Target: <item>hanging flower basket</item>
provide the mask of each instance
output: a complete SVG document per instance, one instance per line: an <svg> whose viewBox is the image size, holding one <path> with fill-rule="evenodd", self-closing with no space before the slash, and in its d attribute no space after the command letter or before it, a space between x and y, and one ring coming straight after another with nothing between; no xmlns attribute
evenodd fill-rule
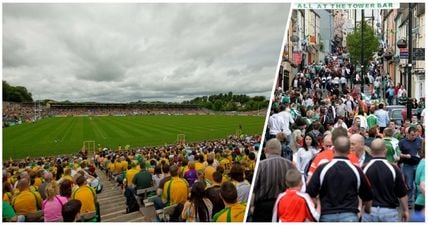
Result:
<svg viewBox="0 0 428 225"><path fill-rule="evenodd" d="M407 41L403 39L401 39L397 41L397 47L400 48L407 48Z"/></svg>
<svg viewBox="0 0 428 225"><path fill-rule="evenodd" d="M391 60L393 56L393 53L392 52L389 48L384 54L384 59L387 60Z"/></svg>

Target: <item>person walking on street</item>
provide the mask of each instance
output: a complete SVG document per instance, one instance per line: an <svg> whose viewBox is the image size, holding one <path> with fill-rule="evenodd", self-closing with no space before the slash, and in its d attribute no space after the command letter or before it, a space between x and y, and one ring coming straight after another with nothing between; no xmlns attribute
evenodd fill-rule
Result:
<svg viewBox="0 0 428 225"><path fill-rule="evenodd" d="M334 158L328 163L319 166L315 171L307 186L307 192L314 200L319 196L321 203L321 213L320 222L355 222L359 221L358 215L359 211L359 196L362 200L364 209L367 213L370 213L371 200L373 199L372 192L368 179L360 168L352 164L347 157L350 151L350 141L348 137L340 136L333 142L334 146L335 154Z"/></svg>
<svg viewBox="0 0 428 225"><path fill-rule="evenodd" d="M403 171L406 183L409 189L408 192L408 205L410 209L413 208L414 201L415 195L414 196L415 186L414 184L415 180L415 175L417 166L420 160L419 156L418 151L421 147L422 143L422 138L417 137L417 131L416 127L410 126L406 133L406 138L400 139L399 146L401 153L400 155L402 164L401 167L402 171Z"/></svg>
<svg viewBox="0 0 428 225"><path fill-rule="evenodd" d="M407 204L408 200L407 195L407 188L400 170L396 165L392 165L386 158L386 147L384 141L381 139L375 139L371 145L371 150L373 158L363 169L364 173L371 183L373 192L373 201L371 211L371 213L363 213L362 220L364 222L406 222L409 217L409 212ZM399 201L402 206L400 211L399 209Z"/></svg>

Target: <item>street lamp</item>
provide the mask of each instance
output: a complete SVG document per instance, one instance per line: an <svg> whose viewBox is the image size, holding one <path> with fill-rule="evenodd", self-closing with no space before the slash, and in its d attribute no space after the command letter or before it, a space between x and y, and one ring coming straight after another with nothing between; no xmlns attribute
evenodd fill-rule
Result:
<svg viewBox="0 0 428 225"><path fill-rule="evenodd" d="M412 73L411 69L412 67L413 48L412 43L412 32L413 8L412 3L408 3L408 54L408 59L407 63L408 71L407 83L408 81L407 94L408 99L407 106L407 119L411 119L412 115L412 99L411 101L412 93L412 77L411 79Z"/></svg>
<svg viewBox="0 0 428 225"><path fill-rule="evenodd" d="M360 69L361 73L361 93L364 93L364 86L365 82L364 75L364 65L361 65L361 71Z"/></svg>
<svg viewBox="0 0 428 225"><path fill-rule="evenodd" d="M405 68L407 68L407 76L408 80L407 85L408 87L406 88L408 93L407 94L407 95L410 99L411 84L412 68L412 64L410 63L406 65Z"/></svg>
<svg viewBox="0 0 428 225"><path fill-rule="evenodd" d="M363 20L365 19L364 14L364 10L361 10L361 76L362 82L361 89L361 93L364 93L364 76L363 78L364 70L364 29L363 31L365 21Z"/></svg>
<svg viewBox="0 0 428 225"><path fill-rule="evenodd" d="M373 27L374 21L374 16L373 12L374 12L372 9L372 16L365 16L364 11L364 9L362 9L361 12L361 55L362 73L362 79L361 92L364 92L364 87L365 81L363 76L364 72L364 35L364 30L363 30L365 23L365 19L367 18L371 18L372 24L372 29L374 26ZM356 21L355 22L356 24Z"/></svg>

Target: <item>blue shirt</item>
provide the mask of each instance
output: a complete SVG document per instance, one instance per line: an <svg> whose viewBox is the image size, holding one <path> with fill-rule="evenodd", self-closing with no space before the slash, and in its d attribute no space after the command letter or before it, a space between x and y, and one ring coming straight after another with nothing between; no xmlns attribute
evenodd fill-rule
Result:
<svg viewBox="0 0 428 225"><path fill-rule="evenodd" d="M400 140L399 145L400 151L401 149L402 154L410 154L412 158L408 159L407 158L401 159L403 163L411 165L417 165L419 162L420 158L418 154L419 149L420 150L422 142L422 139L418 137L413 141L410 141L406 138Z"/></svg>
<svg viewBox="0 0 428 225"><path fill-rule="evenodd" d="M386 91L388 91L388 95L392 97L394 96L395 92L394 88L390 88Z"/></svg>
<svg viewBox="0 0 428 225"><path fill-rule="evenodd" d="M389 117L388 112L382 109L378 109L380 110L376 110L374 114L377 118L378 119L378 123L379 127L386 127L389 122Z"/></svg>

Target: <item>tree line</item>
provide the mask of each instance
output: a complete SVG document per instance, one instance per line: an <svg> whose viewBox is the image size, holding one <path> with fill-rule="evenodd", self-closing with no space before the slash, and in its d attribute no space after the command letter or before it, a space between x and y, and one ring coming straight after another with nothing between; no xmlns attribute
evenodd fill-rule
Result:
<svg viewBox="0 0 428 225"><path fill-rule="evenodd" d="M9 84L5 81L3 81L3 101L16 102L33 102L32 94L24 87L22 86L13 86Z"/></svg>
<svg viewBox="0 0 428 225"><path fill-rule="evenodd" d="M188 101L184 101L180 104L190 104L197 105L200 107L216 111L253 111L263 109L268 107L269 101L263 96L257 96L251 97L244 94L233 94L233 92L229 92L227 93L223 93L206 96L198 97ZM32 94L23 86L13 86L9 84L5 81L3 81L3 101L16 102L33 102ZM46 103L51 101L58 102L54 100L46 99L41 101L42 105L46 105ZM73 103L67 100L61 102L65 103ZM139 101L135 103L146 103L142 101ZM165 103L157 101L156 103Z"/></svg>
<svg viewBox="0 0 428 225"><path fill-rule="evenodd" d="M257 96L251 97L244 94L233 94L233 92L229 92L223 94L223 93L207 96L197 97L189 101L184 101L183 104L196 104L204 108L217 111L251 111L263 109L268 107L269 101L263 96Z"/></svg>

